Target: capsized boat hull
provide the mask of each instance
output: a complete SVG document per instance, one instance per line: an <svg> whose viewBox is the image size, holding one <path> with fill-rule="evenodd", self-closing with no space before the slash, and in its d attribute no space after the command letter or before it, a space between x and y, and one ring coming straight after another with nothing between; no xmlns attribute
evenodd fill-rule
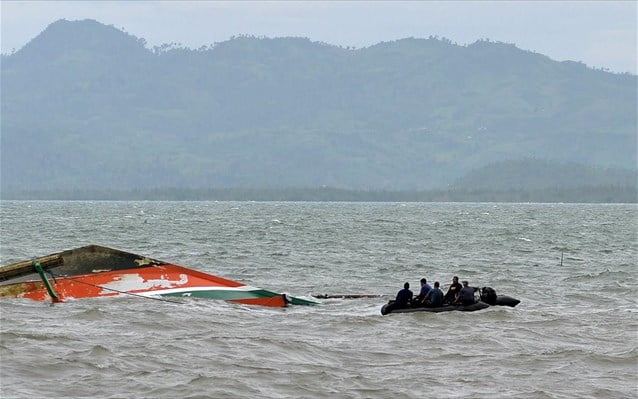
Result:
<svg viewBox="0 0 638 399"><path fill-rule="evenodd" d="M125 295L210 298L246 304L279 307L294 304L312 305L317 302L289 296L198 271L181 266L109 248L92 245L50 255L37 259L46 270L47 278L54 291L60 299L110 297ZM52 296L41 277L33 271L35 261L25 261L0 268L0 297L28 298L42 301L51 300Z"/></svg>

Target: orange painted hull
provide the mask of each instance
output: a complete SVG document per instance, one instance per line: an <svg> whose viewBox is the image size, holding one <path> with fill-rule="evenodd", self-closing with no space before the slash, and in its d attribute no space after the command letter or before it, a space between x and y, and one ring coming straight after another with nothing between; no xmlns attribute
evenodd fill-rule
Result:
<svg viewBox="0 0 638 399"><path fill-rule="evenodd" d="M6 277L6 281L0 282L0 297L27 298L40 301L55 300L55 295L62 301L70 299L108 297L127 295L173 297L194 297L224 300L244 304L277 307L285 307L288 303L305 304L314 304L314 302L250 286L220 277L179 266L103 247L89 246L41 258L43 262L51 265L47 271L49 276L38 276L32 273L21 281L12 282L7 276L19 274L22 266L26 272L31 272L28 262L0 267L0 277ZM46 287L44 279L48 280L52 292Z"/></svg>

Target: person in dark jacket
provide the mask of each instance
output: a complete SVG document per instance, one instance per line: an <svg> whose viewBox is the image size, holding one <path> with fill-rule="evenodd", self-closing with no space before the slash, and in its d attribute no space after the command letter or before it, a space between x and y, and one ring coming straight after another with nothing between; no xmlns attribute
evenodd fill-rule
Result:
<svg viewBox="0 0 638 399"><path fill-rule="evenodd" d="M409 306L411 302L413 297L413 293L409 288L410 286L408 282L406 282L403 289L398 292L395 301L396 306L397 304L397 308L402 308L407 307Z"/></svg>
<svg viewBox="0 0 638 399"><path fill-rule="evenodd" d="M458 276L454 276L451 284L446 294L445 293L444 302L447 303L453 303L456 301L456 297L462 288L462 286L459 282L458 280Z"/></svg>
<svg viewBox="0 0 638 399"><path fill-rule="evenodd" d="M395 301L389 304L387 307L388 312L397 309L406 308L410 306L413 296L413 292L409 288L410 286L408 282L406 282L403 289L398 292Z"/></svg>
<svg viewBox="0 0 638 399"><path fill-rule="evenodd" d="M474 294L477 288L469 287L468 281L463 281L463 286L457 295L456 302L462 305L470 305L475 303Z"/></svg>

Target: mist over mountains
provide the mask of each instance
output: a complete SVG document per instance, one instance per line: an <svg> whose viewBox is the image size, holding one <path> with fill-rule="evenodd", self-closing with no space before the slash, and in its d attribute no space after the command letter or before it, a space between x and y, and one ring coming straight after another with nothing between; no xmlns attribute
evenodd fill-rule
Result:
<svg viewBox="0 0 638 399"><path fill-rule="evenodd" d="M521 50L511 44L480 41L464 47L439 38L398 40L360 49L341 48L300 38L269 38L239 37L196 50L167 45L149 50L142 39L92 20L74 21L58 20L17 52L2 56L1 186L3 192L38 190L122 190L168 188L309 188L326 186L342 189L425 190L460 184L464 187L505 187L510 180L522 187L558 187L574 181L592 182L596 179L613 184L635 183L637 140L637 76L590 69L579 62L556 62L540 54ZM515 168L489 167L504 162L521 162L529 177ZM563 179L541 179L548 174L548 170L570 169ZM481 172L500 170L503 176Z"/></svg>

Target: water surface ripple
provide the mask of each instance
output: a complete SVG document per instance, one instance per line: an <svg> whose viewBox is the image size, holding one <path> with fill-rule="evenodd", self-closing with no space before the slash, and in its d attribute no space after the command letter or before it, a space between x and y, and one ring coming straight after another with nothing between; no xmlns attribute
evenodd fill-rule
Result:
<svg viewBox="0 0 638 399"><path fill-rule="evenodd" d="M80 300L57 305L16 299L0 301L0 385L2 397L287 398L414 398L418 397L609 398L638 397L638 312L635 290L638 285L638 208L634 205L350 203L163 202L6 202L1 203L1 264L5 264L92 243L143 254L262 287L303 296L312 294L363 293L394 295L406 280L416 287L421 276L446 285L455 274L477 286L488 285L523 302L516 308L493 308L474 313L380 315L379 308L388 299L326 300L321 306L272 309L193 299L177 304L133 298Z"/></svg>

